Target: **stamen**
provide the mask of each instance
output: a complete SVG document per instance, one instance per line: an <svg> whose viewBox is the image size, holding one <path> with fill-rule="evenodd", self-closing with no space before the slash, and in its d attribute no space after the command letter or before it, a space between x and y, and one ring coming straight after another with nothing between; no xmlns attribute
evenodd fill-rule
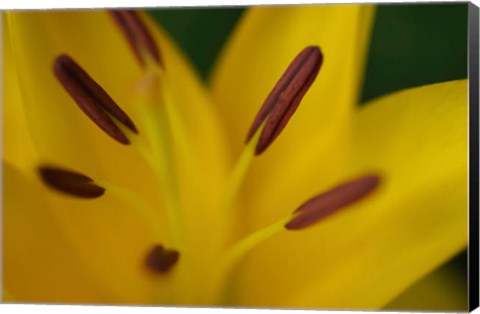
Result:
<svg viewBox="0 0 480 314"><path fill-rule="evenodd" d="M61 55L55 59L53 68L55 75L64 88L74 100L83 112L99 127L114 139L123 144L129 144L130 142L126 136L108 115L108 113L133 132L138 134L137 129L132 121L128 116L105 91L102 87L91 78L76 62L66 55Z"/></svg>
<svg viewBox="0 0 480 314"><path fill-rule="evenodd" d="M41 178L44 183L50 187L67 194L83 198L96 198L102 196L105 192L106 189L93 183L93 179L83 174L63 169L47 166L40 166L38 170Z"/></svg>
<svg viewBox="0 0 480 314"><path fill-rule="evenodd" d="M247 135L247 142L249 142L257 130L262 124L266 120L265 124L256 147L256 155L261 154L274 140L284 128L298 107L300 102L315 79L323 62L323 56L318 46L310 46L303 49L290 64L265 101L257 115Z"/></svg>
<svg viewBox="0 0 480 314"><path fill-rule="evenodd" d="M147 64L142 56L142 49L149 53L152 58L160 65L162 65L162 63L159 51L151 34L136 12L132 10L115 10L110 12L113 18L125 37L138 60L143 67Z"/></svg>
<svg viewBox="0 0 480 314"><path fill-rule="evenodd" d="M226 251L224 255L219 261L219 263L211 279L211 289L210 294L212 295L212 299L218 300L225 291L226 290L225 285L234 269L239 262L247 253L260 244L285 230L284 226L288 219L284 218L270 225L251 234L234 244Z"/></svg>
<svg viewBox="0 0 480 314"><path fill-rule="evenodd" d="M163 88L167 82L160 82L164 74L161 68L157 68L146 72L141 84L138 87L135 102L139 111L139 117L142 121L146 140L144 144L139 146L140 152L156 173L162 188L163 200L170 224L174 233L174 241L175 245L179 245L185 241L185 233L181 231L183 228L182 213L176 175L174 152L174 147L181 142L177 136L178 125L173 123L172 114L176 109L174 105L170 100L169 94L167 88Z"/></svg>
<svg viewBox="0 0 480 314"><path fill-rule="evenodd" d="M145 261L148 268L156 272L165 273L169 271L177 262L180 256L179 252L175 250L170 250L164 249L162 245L159 244L154 246L147 256Z"/></svg>
<svg viewBox="0 0 480 314"><path fill-rule="evenodd" d="M343 184L332 189L311 199L302 205L294 212L295 216L285 226L286 229L291 230L303 229L316 223L328 216L345 207L364 198L376 189L380 182L380 178L375 175L369 175Z"/></svg>

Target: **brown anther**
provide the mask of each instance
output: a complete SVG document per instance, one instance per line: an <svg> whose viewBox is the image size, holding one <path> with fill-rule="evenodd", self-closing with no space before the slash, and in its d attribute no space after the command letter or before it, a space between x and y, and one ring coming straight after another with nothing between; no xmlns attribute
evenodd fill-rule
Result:
<svg viewBox="0 0 480 314"><path fill-rule="evenodd" d="M96 185L91 178L80 173L49 166L40 166L38 170L41 179L46 185L59 191L67 194L82 198L97 198L101 196L105 193L105 188Z"/></svg>
<svg viewBox="0 0 480 314"><path fill-rule="evenodd" d="M135 11L131 10L113 10L109 12L123 34L136 57L142 66L145 66L145 61L142 56L142 50L150 54L150 55L160 66L162 63L159 51L153 37L146 26Z"/></svg>
<svg viewBox="0 0 480 314"><path fill-rule="evenodd" d="M292 230L303 229L318 222L326 217L347 206L364 198L376 189L380 182L380 178L375 175L369 175L343 184L336 187L307 201L294 212L294 217L285 225L286 229Z"/></svg>
<svg viewBox="0 0 480 314"><path fill-rule="evenodd" d="M246 141L249 142L262 123L266 120L255 150L256 155L260 154L269 146L285 127L290 119L297 109L300 102L315 79L323 62L323 56L318 46L309 46L302 50L290 64L265 101L257 115L248 133Z"/></svg>
<svg viewBox="0 0 480 314"><path fill-rule="evenodd" d="M153 247L149 252L146 257L145 262L147 267L151 270L161 273L165 273L169 271L178 261L180 256L179 252L175 250L165 249L162 245L158 244Z"/></svg>
<svg viewBox="0 0 480 314"><path fill-rule="evenodd" d="M84 113L99 127L114 139L123 144L129 144L130 142L126 136L117 126L112 120L109 115L113 117L134 133L138 133L137 129L132 121L128 116L115 102L98 83L97 83L72 59L66 55L60 55L55 59L53 67L54 72L58 80Z"/></svg>

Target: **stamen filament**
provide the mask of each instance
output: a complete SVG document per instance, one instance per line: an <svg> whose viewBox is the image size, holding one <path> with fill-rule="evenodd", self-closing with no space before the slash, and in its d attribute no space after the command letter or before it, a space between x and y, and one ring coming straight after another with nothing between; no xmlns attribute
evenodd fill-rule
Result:
<svg viewBox="0 0 480 314"><path fill-rule="evenodd" d="M219 219L217 220L215 229L225 236L218 239L218 245L221 247L230 240L230 237L233 232L231 226L235 225L234 221L236 214L234 211L234 204L236 200L254 157L255 157L255 148L261 132L257 130L252 139L244 148L232 171L227 180L224 191L217 211Z"/></svg>
<svg viewBox="0 0 480 314"><path fill-rule="evenodd" d="M222 294L225 294L226 290L225 287L234 268L247 253L260 244L281 232L286 230L285 225L289 220L289 218L284 218L272 224L249 235L235 244L230 248L227 251L221 260L217 272L217 276L214 277L213 286L213 292L211 297L215 300L223 299Z"/></svg>
<svg viewBox="0 0 480 314"><path fill-rule="evenodd" d="M140 145L138 147L143 156L150 164L158 177L164 193L164 204L166 209L166 213L171 226L176 246L183 248L185 241L179 200L175 170L175 159L173 153L171 139L171 129L168 114L165 107L165 100L160 90L160 80L162 76L162 72L160 68L150 68L146 74L145 81L140 92L140 98L137 107L141 113L141 117L143 122L148 143L148 147ZM134 142L134 144L139 144L139 142Z"/></svg>
<svg viewBox="0 0 480 314"><path fill-rule="evenodd" d="M191 142L193 140L189 136L187 132L187 128L185 127L185 123L182 118L172 97L169 92L168 82L169 81L165 80L162 82L165 86L162 93L164 100L164 104L166 113L169 123L171 130L172 138L178 148L183 159L185 159L184 167L186 167L190 175L195 175L198 181L198 173L194 169L194 165L198 162L195 158L192 149L193 146ZM196 182L195 180L192 181Z"/></svg>
<svg viewBox="0 0 480 314"><path fill-rule="evenodd" d="M180 269L175 274L172 290L177 302L185 302L192 299L194 291L186 293L182 287L188 286L197 279L197 274L195 270L195 261L189 249L188 239L184 227L179 196L179 184L175 169L177 158L181 157L188 168L183 170L188 172L192 175L198 175L194 167L196 162L193 158L194 154L191 151L191 143L186 131L185 125L169 92L168 83L164 69L156 64L148 54L142 53L146 62L144 79L138 87L138 102L137 107L141 114L140 118L144 127L147 143L140 141L133 141L132 144L136 146L155 172L163 191L165 210L169 224L173 234L174 241L173 246L181 251L182 258ZM197 183L196 178L192 180Z"/></svg>
<svg viewBox="0 0 480 314"><path fill-rule="evenodd" d="M282 219L265 228L257 231L249 235L232 246L225 254L221 260L217 275L214 279L212 297L217 298L223 293L228 290L224 286L228 281L233 269L246 254L261 243L282 231L289 230L302 229L315 223L332 214L336 211L364 198L376 189L380 181L380 177L376 175L367 175L340 185L324 193L317 196L303 204L294 212L294 216Z"/></svg>
<svg viewBox="0 0 480 314"><path fill-rule="evenodd" d="M274 223L267 227L257 231L249 235L232 246L227 252L224 258L224 264L227 268L237 263L244 255L255 247L259 244L267 240L282 231L285 231L285 225L289 220L289 218L284 218Z"/></svg>
<svg viewBox="0 0 480 314"><path fill-rule="evenodd" d="M250 142L246 145L242 152L231 173L226 184L226 188L221 202L220 209L220 213L227 211L232 208L232 204L234 203L239 191L253 159L255 155L255 148L261 132L257 131Z"/></svg>
<svg viewBox="0 0 480 314"><path fill-rule="evenodd" d="M173 171L172 163L173 165L172 154L167 136L166 137L165 117L156 117L156 115L146 114L144 118L146 130L145 134L148 134L150 144L150 149L147 153L143 148L141 151L156 173L164 192L164 200L167 214L175 239L182 242L182 227L178 197L176 177Z"/></svg>

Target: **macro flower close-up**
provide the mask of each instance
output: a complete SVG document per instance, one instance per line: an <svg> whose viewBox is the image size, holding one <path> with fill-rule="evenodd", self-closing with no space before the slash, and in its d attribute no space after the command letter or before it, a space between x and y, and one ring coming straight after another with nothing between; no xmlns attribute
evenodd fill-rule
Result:
<svg viewBox="0 0 480 314"><path fill-rule="evenodd" d="M4 13L3 218L3 300L7 302L262 307L377 310L401 305L400 297L424 278L436 281L436 287L449 287L448 272L436 271L467 248L467 79L450 80L398 90L359 104L377 9L373 4L248 7L235 25L212 68L208 82L201 78L192 62L170 33L147 12L127 10L13 11ZM467 307L450 293L454 310Z"/></svg>

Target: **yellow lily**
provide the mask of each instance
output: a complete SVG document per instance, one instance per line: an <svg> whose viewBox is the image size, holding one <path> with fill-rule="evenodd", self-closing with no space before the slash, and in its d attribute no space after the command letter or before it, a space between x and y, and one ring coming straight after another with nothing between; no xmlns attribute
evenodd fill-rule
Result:
<svg viewBox="0 0 480 314"><path fill-rule="evenodd" d="M5 92L4 105L4 299L19 302L211 305L348 309L380 309L415 282L465 248L467 236L466 200L467 194L467 81L456 81L411 89L383 97L359 109L355 107L374 9L367 5L326 5L297 7L260 7L249 9L228 44L214 72L211 91L200 84L185 58L163 31L142 14L140 23L132 13L83 12L16 12L7 14L4 35ZM319 46L325 59L318 75L285 129L263 153L255 156L256 144L269 124L264 119L248 144L244 140L257 111L289 63L305 46ZM317 207L304 202L331 189L358 193L358 184L367 178L374 178L374 186L320 221ZM106 91L135 125L130 125L104 101L90 101L99 95L97 83ZM295 228L284 228L298 218L307 219L307 226L294 222ZM96 124L91 122L76 106L76 102ZM301 205L309 207L292 214Z"/></svg>

